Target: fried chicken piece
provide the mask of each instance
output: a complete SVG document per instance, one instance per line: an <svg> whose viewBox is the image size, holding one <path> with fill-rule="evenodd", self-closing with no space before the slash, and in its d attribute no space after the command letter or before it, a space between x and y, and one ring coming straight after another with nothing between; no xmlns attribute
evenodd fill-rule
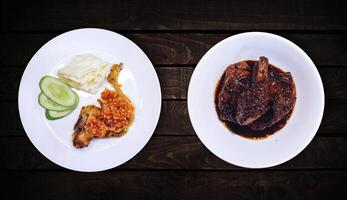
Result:
<svg viewBox="0 0 347 200"><path fill-rule="evenodd" d="M236 107L236 103L239 96L243 91L249 87L250 83L250 79L251 67L245 62L239 62L232 65L228 66L222 77L221 82L221 89L218 95L218 101L219 115L220 119L227 121L235 122Z"/></svg>
<svg viewBox="0 0 347 200"><path fill-rule="evenodd" d="M237 102L237 107L236 120L239 124L243 126L248 125L256 120L269 110L270 96L269 84L268 77L268 59L265 57L260 57L259 61L257 65L253 67L252 78L252 85L249 89L242 93Z"/></svg>
<svg viewBox="0 0 347 200"><path fill-rule="evenodd" d="M264 115L260 118L249 125L252 130L263 130L272 126L278 122L286 117L293 109L295 105L296 99L296 93L295 84L292 77L290 72L280 72L270 69L269 73L270 89L272 106L268 113Z"/></svg>
<svg viewBox="0 0 347 200"><path fill-rule="evenodd" d="M98 118L101 114L101 109L98 107L93 105L89 105L87 106L83 106L80 112L79 118L74 127L74 130L72 138L73 138L73 145L77 148L81 148L87 146L94 137L94 133L90 130L89 124L93 122L98 120Z"/></svg>
<svg viewBox="0 0 347 200"><path fill-rule="evenodd" d="M82 148L88 146L90 142L93 138L104 138L116 136L120 136L127 132L128 128L132 123L134 119L134 111L135 109L128 97L123 93L118 82L118 76L122 68L122 64L117 65L113 65L110 73L107 79L113 86L115 90L114 91L106 89L102 92L101 97L98 101L101 107L90 105L82 107L79 118L74 127L74 132L72 137L73 141L73 145L77 148Z"/></svg>

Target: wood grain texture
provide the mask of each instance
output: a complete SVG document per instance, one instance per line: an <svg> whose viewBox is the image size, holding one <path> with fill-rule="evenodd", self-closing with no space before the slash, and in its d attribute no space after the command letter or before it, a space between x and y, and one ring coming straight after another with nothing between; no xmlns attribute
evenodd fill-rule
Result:
<svg viewBox="0 0 347 200"><path fill-rule="evenodd" d="M227 34L214 34L192 33L128 33L122 34L140 46L154 64L167 65L192 64L197 64L201 58L213 45L226 38L240 32L235 32ZM328 65L329 66L347 66L347 61L344 56L347 54L347 46L343 44L347 43L347 34L316 34L278 33L282 36L294 42L305 51L318 66ZM34 34L12 33L0 34L2 39L0 49L0 65L26 65L38 49L57 34L48 34L40 33Z"/></svg>
<svg viewBox="0 0 347 200"><path fill-rule="evenodd" d="M173 67L160 67L156 66L156 71L161 85L162 97L165 100L171 100L175 99L182 100L187 99L188 88L190 79L194 69L193 67L171 66ZM347 100L347 68L326 67L322 67L318 69L322 78L325 91L326 99L332 99ZM0 69L0 74L6 74L6 78L0 80L0 101L4 101L17 100L19 86L22 75L24 71L24 66L20 67L10 67L2 66Z"/></svg>
<svg viewBox="0 0 347 200"><path fill-rule="evenodd" d="M83 199L185 199L189 200L212 199L229 199L244 200L265 199L269 200L276 199L287 200L291 199L302 200L313 199L317 200L324 199L338 199L344 194L345 182L347 175L347 171L259 171L213 172L208 173L196 171L195 172L187 171L180 172L174 171L107 171L109 172L95 173L55 172L0 172L0 176L6 180L13 180L10 182L2 182L2 199L64 199L68 200ZM14 187L19 192L10 192Z"/></svg>
<svg viewBox="0 0 347 200"><path fill-rule="evenodd" d="M186 99L187 97L189 82L194 69L193 67L184 67L175 66L171 67L155 67L161 84L162 90L163 99ZM320 66L318 70L322 79L324 87L326 99L332 99L347 100L347 67L338 67Z"/></svg>
<svg viewBox="0 0 347 200"><path fill-rule="evenodd" d="M207 149L196 136L154 136L145 147L142 151L129 161L115 169L142 169L149 170L151 169L160 170L166 169L175 170L246 170L225 162L217 157L209 151ZM316 137L303 152L293 159L285 163L270 169L347 169L347 160L342 158L347 157L347 138L333 137ZM11 137L9 138L0 138L0 152L2 152L0 169L5 170L64 170L63 168L53 163L47 159L34 148L28 138L20 137Z"/></svg>
<svg viewBox="0 0 347 200"><path fill-rule="evenodd" d="M344 15L347 11L347 1L337 0L324 1L296 0L277 1L273 0L252 1L248 0L227 0L211 1L207 0L175 1L149 0L145 1L131 0L108 0L98 1L92 0L26 1L13 0L0 2L0 73L4 75L0 80L0 105L2 112L0 123L0 177L1 199L57 199L61 200L94 199L178 199L197 200L208 199L263 200L340 199L345 193L347 174L347 117L345 113L347 109L347 36L347 19ZM153 137L141 152L121 166L104 172L92 173L79 173L64 169L45 158L32 144L25 134L19 118L17 101L18 87L24 68L36 51L49 40L66 31L84 27L100 27L118 32L135 42L148 56L155 66L161 85L163 97L161 116ZM186 100L189 81L195 66L201 58L213 45L230 36L245 31L266 31L281 35L295 43L307 53L317 66L323 80L326 97L326 106L323 120L316 137L299 155L284 164L266 170L248 170L229 164L218 158L207 149L196 136L189 119Z"/></svg>
<svg viewBox="0 0 347 200"><path fill-rule="evenodd" d="M51 31L72 29L82 27L101 27L110 29L131 30L251 30L294 30L347 30L346 19L344 14L347 9L346 1L332 0L328 4L323 1L277 1L273 0L257 1L242 0L236 1L221 0L216 2L207 0L180 1L138 1L134 0L120 1L107 0L103 1L82 0L72 1L67 0L53 1L32 1L24 2L16 0L1 2L1 30L30 31Z"/></svg>
<svg viewBox="0 0 347 200"><path fill-rule="evenodd" d="M186 101L162 101L162 108L160 118L156 130L155 134L160 135L195 135L195 133L190 122L187 107ZM345 111L347 108L347 101L333 100L329 100L326 102L326 106L322 122L317 134L321 136L347 136L347 118ZM24 136L24 131L20 119L19 115L17 102L0 102L0 107L2 107L2 112L6 113L6 117L3 117L0 121L0 127L2 127L2 131L0 132L0 136ZM43 108L41 112L44 112Z"/></svg>
<svg viewBox="0 0 347 200"><path fill-rule="evenodd" d="M190 67L156 67L156 71L160 82L162 94L162 98L165 99L169 100L176 99L187 99L187 96L190 79L192 75L194 68Z"/></svg>

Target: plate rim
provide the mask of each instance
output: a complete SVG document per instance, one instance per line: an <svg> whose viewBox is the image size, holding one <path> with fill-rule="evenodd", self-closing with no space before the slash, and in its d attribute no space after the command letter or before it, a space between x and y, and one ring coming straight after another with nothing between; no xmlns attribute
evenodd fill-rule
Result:
<svg viewBox="0 0 347 200"><path fill-rule="evenodd" d="M325 105L325 94L323 82L319 72L316 66L310 57L296 44L288 39L273 33L257 31L250 31L248 32L244 32L237 34L228 36L212 46L201 58L195 68L192 74L189 84L188 88L187 101L188 112L191 123L194 130L199 139L208 150L213 154L222 160L228 163L239 167L251 169L259 169L268 168L280 165L287 162L292 159L298 155L311 143L317 132L321 124L324 115ZM298 51L305 57L305 59L313 65L313 70L319 81L319 86L321 94L321 98L322 106L320 112L319 120L312 136L305 141L305 144L298 152L288 156L284 161L272 162L268 164L256 166L243 165L239 163L234 163L229 161L221 155L220 155L213 150L201 135L199 135L197 126L199 124L194 124L193 121L194 115L192 110L192 106L193 102L190 102L192 98L188 98L192 95L193 86L193 82L197 79L196 71L200 68L201 64L207 57L213 51L217 48L224 43L229 41L238 37L248 36L251 35L260 35L269 36L280 40L286 43L294 48Z"/></svg>
<svg viewBox="0 0 347 200"><path fill-rule="evenodd" d="M134 42L128 38L116 32L109 30L101 28L95 28L89 27L91 28L83 28L73 29L62 33L52 38L40 47L30 59L25 68L21 76L18 92L17 99L17 104L21 123L26 134L30 141L33 145L44 157L60 167L74 171L81 172L96 172L103 171L115 168L127 162L136 156L148 143L152 137L155 131L158 124L161 113L162 101L162 97L161 86L158 75L153 64L149 58L143 50ZM155 80L154 81L158 88L158 107L157 111L158 111L153 119L154 126L150 128L151 132L144 143L139 149L135 151L133 155L127 159L125 159L117 165L113 166L102 166L94 167L86 169L85 168L81 169L74 168L70 166L65 165L59 161L55 160L50 156L47 155L46 152L41 151L39 147L39 143L35 140L28 133L28 127L26 128L23 122L23 116L24 114L22 109L21 111L21 101L23 101L21 95L23 88L23 79L26 73L28 73L28 67L32 61L35 56L53 41L57 39L73 32L78 32L81 31L92 31L107 32L115 35L125 40L136 47L139 51L139 53L143 54L145 59L147 59L153 70L155 77L154 75Z"/></svg>

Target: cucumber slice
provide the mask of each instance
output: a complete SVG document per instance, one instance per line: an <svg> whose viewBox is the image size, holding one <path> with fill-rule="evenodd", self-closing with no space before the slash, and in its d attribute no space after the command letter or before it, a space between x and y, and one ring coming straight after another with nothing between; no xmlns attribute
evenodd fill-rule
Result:
<svg viewBox="0 0 347 200"><path fill-rule="evenodd" d="M73 107L68 107L62 106L56 103L50 99L43 93L41 92L39 95L38 99L39 103L42 107L50 110L59 111L64 111L73 109Z"/></svg>
<svg viewBox="0 0 347 200"><path fill-rule="evenodd" d="M76 92L73 91L73 92L75 96L75 100L76 100L73 106L68 108L71 108L68 110L59 111L46 109L46 110L45 114L47 119L50 120L54 120L62 118L70 114L77 106L79 102L79 97Z"/></svg>
<svg viewBox="0 0 347 200"><path fill-rule="evenodd" d="M50 99L59 105L69 107L74 105L76 101L74 92L69 88L69 86L60 80L56 78L49 76L44 76L40 81L39 85L42 92Z"/></svg>
<svg viewBox="0 0 347 200"><path fill-rule="evenodd" d="M47 108L45 114L47 119L50 120L54 120L59 119L66 116L71 113L74 109L63 111L59 111L49 110Z"/></svg>

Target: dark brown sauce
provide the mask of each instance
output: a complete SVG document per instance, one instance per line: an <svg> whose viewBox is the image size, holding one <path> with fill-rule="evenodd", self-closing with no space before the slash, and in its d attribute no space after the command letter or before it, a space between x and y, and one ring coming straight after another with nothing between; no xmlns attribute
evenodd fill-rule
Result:
<svg viewBox="0 0 347 200"><path fill-rule="evenodd" d="M272 126L263 130L253 130L251 129L247 126L242 126L236 123L231 122L220 119L227 128L232 132L240 136L250 139L263 139L273 134L284 127L286 124L292 113L294 109L294 107L284 118ZM225 76L225 71L220 79L217 83L215 91L215 108L219 118L220 109L218 107L218 95L220 92ZM271 70L275 73L279 73L284 72L283 70L269 63L269 71L272 71ZM253 66L259 61L248 60L245 61L249 66ZM270 118L272 114L271 109L266 113L267 116L268 114Z"/></svg>

